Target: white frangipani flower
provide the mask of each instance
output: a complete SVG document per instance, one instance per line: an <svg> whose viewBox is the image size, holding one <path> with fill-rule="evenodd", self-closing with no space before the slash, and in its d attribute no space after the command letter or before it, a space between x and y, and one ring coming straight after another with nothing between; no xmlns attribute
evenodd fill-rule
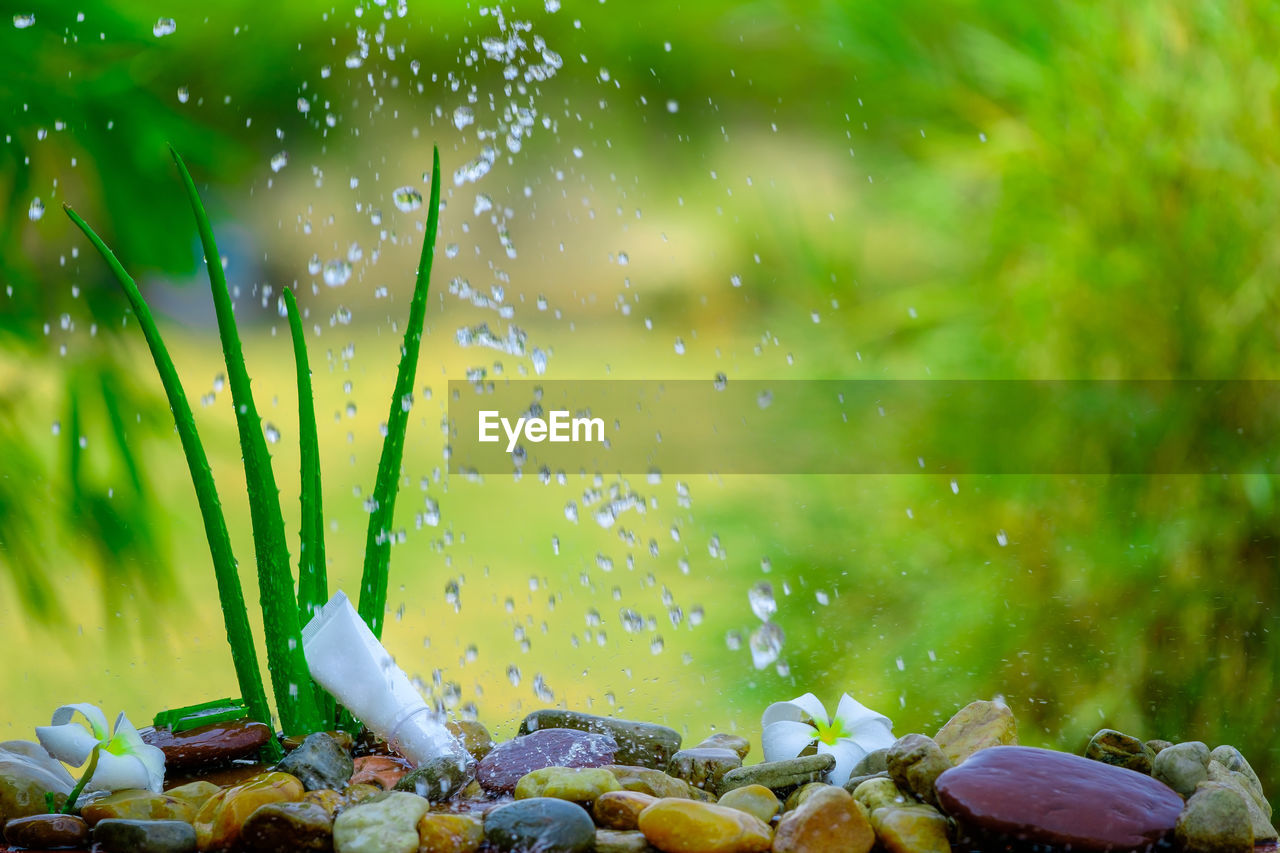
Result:
<svg viewBox="0 0 1280 853"><path fill-rule="evenodd" d="M823 704L810 692L790 701L773 703L765 709L762 718L762 743L765 761L778 761L798 756L815 743L818 754L832 754L836 760L835 767L828 773L828 782L841 786L848 780L855 765L871 751L891 746L896 739L892 732L892 722L886 717L865 707L845 692L840 699L834 718L829 717Z"/></svg>
<svg viewBox="0 0 1280 853"><path fill-rule="evenodd" d="M86 787L87 791L107 790L114 791L129 788L145 788L159 794L162 789L165 761L164 754L158 747L144 743L136 729L122 712L117 716L113 730L108 729L106 717L98 707L87 703L60 706L53 714L50 726L36 727L36 734L42 746L56 759L77 767L87 760L95 747L99 748L98 764ZM89 722L89 728L71 720L78 711Z"/></svg>

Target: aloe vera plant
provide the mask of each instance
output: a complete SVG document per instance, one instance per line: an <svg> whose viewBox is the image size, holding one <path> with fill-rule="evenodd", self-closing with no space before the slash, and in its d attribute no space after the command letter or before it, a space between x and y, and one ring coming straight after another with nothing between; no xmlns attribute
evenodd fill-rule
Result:
<svg viewBox="0 0 1280 853"><path fill-rule="evenodd" d="M192 177L178 153L170 149L191 206L204 251L244 461L268 658L280 722L286 734L303 734L334 726L334 702L312 682L303 654L300 627L327 598L319 451L309 366L298 308L291 290L284 295L294 350L299 398L301 470L301 512L298 593L295 599L282 513L272 467L252 393L226 281L211 226ZM138 318L171 407L197 495L211 553L236 674L250 717L269 724L271 720L226 524L208 464L182 384L149 309L134 282L102 239L66 204L65 211L103 257ZM376 482L361 588L360 613L376 636L380 635L389 567L389 538L422 331L439 215L439 149L434 150L428 219ZM268 749L280 749L272 739Z"/></svg>

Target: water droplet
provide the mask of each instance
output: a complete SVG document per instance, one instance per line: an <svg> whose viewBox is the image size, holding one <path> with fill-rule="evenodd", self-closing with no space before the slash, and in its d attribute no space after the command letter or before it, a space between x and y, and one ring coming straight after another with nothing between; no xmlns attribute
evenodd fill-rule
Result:
<svg viewBox="0 0 1280 853"><path fill-rule="evenodd" d="M313 254L307 264L308 273L311 275L316 275L320 273L322 268L322 262L318 254Z"/></svg>
<svg viewBox="0 0 1280 853"><path fill-rule="evenodd" d="M727 386L727 376L722 372L718 372L715 377L713 384L713 386L716 391L723 391Z"/></svg>
<svg viewBox="0 0 1280 853"><path fill-rule="evenodd" d="M777 612L777 605L772 584L762 581L750 588L748 595L751 608L757 618L766 621Z"/></svg>
<svg viewBox="0 0 1280 853"><path fill-rule="evenodd" d="M156 37L164 37L173 33L176 29L176 21L172 18L162 18L157 20L153 27L153 35Z"/></svg>
<svg viewBox="0 0 1280 853"><path fill-rule="evenodd" d="M468 106L460 106L454 110L453 117L453 123L459 131L474 123L475 117L473 109Z"/></svg>
<svg viewBox="0 0 1280 853"><path fill-rule="evenodd" d="M45 207L42 201L39 197L34 197L30 204L28 212L28 216L31 221L37 221L41 219L45 212Z"/></svg>
<svg viewBox="0 0 1280 853"><path fill-rule="evenodd" d="M545 0L544 4L545 10L549 13L554 13L560 10L561 4L561 0Z"/></svg>
<svg viewBox="0 0 1280 853"><path fill-rule="evenodd" d="M742 281L740 275L734 274L730 277L731 286L738 288L742 286Z"/></svg>
<svg viewBox="0 0 1280 853"><path fill-rule="evenodd" d="M416 210L422 206L423 199L420 193L414 188L410 186L402 186L393 191L393 202L397 209L403 212L410 212Z"/></svg>
<svg viewBox="0 0 1280 853"><path fill-rule="evenodd" d="M281 435L278 429L272 424L268 422L264 424L264 433L268 443L275 444L280 440Z"/></svg>
<svg viewBox="0 0 1280 853"><path fill-rule="evenodd" d="M350 264L341 260L331 260L324 265L323 270L323 279L326 285L333 287L338 287L346 284L351 275L352 269Z"/></svg>
<svg viewBox="0 0 1280 853"><path fill-rule="evenodd" d="M177 93L177 98L180 103L188 103L190 96L189 87L183 86L178 88Z"/></svg>
<svg viewBox="0 0 1280 853"><path fill-rule="evenodd" d="M998 531L996 537L997 543L1002 547L1007 546L1008 540L1007 533L1002 529Z"/></svg>
<svg viewBox="0 0 1280 853"><path fill-rule="evenodd" d="M346 57L345 62L346 67L352 69L360 67L363 62L363 58L360 52L358 50L352 52Z"/></svg>
<svg viewBox="0 0 1280 853"><path fill-rule="evenodd" d="M212 385L212 388L215 393L219 393L224 390L226 381L225 374L221 373L215 375Z"/></svg>
<svg viewBox="0 0 1280 853"><path fill-rule="evenodd" d="M565 518L573 523L577 523L579 516L579 512L577 502L571 501L566 504L564 511Z"/></svg>
<svg viewBox="0 0 1280 853"><path fill-rule="evenodd" d="M766 622L754 631L750 638L750 647L753 664L756 669L763 669L778 659L785 639L785 635L781 628L774 623Z"/></svg>
<svg viewBox="0 0 1280 853"><path fill-rule="evenodd" d="M519 668L514 664L509 664L506 671L508 679L512 686L519 686L521 679L521 673Z"/></svg>
<svg viewBox="0 0 1280 853"><path fill-rule="evenodd" d="M673 114L677 112L679 108L678 102L674 99L667 100L666 107L668 112Z"/></svg>
<svg viewBox="0 0 1280 853"><path fill-rule="evenodd" d="M287 151L281 151L271 157L270 164L271 170L276 173L280 172L288 163L288 155Z"/></svg>
<svg viewBox="0 0 1280 853"><path fill-rule="evenodd" d="M16 29L24 29L34 25L35 21L35 14L15 14L13 17L13 24Z"/></svg>

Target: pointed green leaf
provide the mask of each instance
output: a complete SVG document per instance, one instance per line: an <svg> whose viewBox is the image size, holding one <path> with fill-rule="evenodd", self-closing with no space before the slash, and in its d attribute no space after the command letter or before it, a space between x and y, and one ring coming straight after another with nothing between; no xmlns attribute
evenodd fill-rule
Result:
<svg viewBox="0 0 1280 853"><path fill-rule="evenodd" d="M64 206L67 214L104 259L126 296L142 330L156 366L172 412L196 493L212 559L227 636L240 689L251 716L259 721L271 726L271 716L264 690L235 561L225 520L207 459L181 382L151 313L134 282L112 252L91 228L68 206Z"/></svg>
<svg viewBox="0 0 1280 853"><path fill-rule="evenodd" d="M301 490L300 494L301 512L298 587L299 621L304 626L328 599L324 537L321 474L317 429L309 363L300 315L292 289L285 287L284 295L295 358L298 394ZM323 725L327 729L332 728L334 721L333 699L318 689L317 700L320 704Z"/></svg>
<svg viewBox="0 0 1280 853"><path fill-rule="evenodd" d="M298 614L278 492L260 420L253 399L226 280L211 227L192 177L177 152L170 149L182 178L202 242L235 411L247 483L270 673L282 728L286 734L306 734L318 730L320 721L315 689L303 655Z"/></svg>
<svg viewBox="0 0 1280 853"><path fill-rule="evenodd" d="M438 148L434 151L427 225L402 349L373 496L373 507L369 521L358 611L376 637L380 638L386 604L390 549L390 536L399 481L408 416L425 317L426 301L439 221L440 163Z"/></svg>

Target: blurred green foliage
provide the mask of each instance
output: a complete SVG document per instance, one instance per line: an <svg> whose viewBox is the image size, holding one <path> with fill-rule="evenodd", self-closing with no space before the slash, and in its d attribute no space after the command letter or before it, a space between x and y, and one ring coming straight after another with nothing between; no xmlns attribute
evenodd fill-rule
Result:
<svg viewBox="0 0 1280 853"><path fill-rule="evenodd" d="M569 3L538 25L573 67L579 52L626 84L603 110L594 75L563 75L564 99L589 114L593 136L609 140L609 157L644 174L651 190L681 191L724 257L750 259L749 300L699 299L697 282L649 282L658 323L726 323L742 342L767 329L794 347L803 376L898 378L1271 378L1276 367L1280 213L1280 6L1258 2L1014 3L980 0ZM696 528L720 534L730 551L729 598L762 578L793 589L779 610L790 676L733 685L742 708L813 689L826 699L859 687L904 730L933 727L969 699L1002 693L1019 714L1026 740L1077 749L1102 724L1149 736L1236 742L1274 790L1280 760L1276 610L1280 515L1274 475L1231 477L964 477L954 492L945 477L751 480L697 505ZM306 135L320 120L291 110L302 80L352 114L370 111L317 68L340 64L352 41L350 17L320 15L308 4L224 3L157 43L149 27L167 4L86 2L79 42L62 39L76 8L37 3L38 28L0 31L8 63L0 96L0 180L10 195L0 227L0 270L12 289L0 321L4 349L20 359L58 358L39 331L67 308L56 232L27 222L27 203L56 177L131 267L189 275L196 256L169 228L183 204L156 152L172 141L211 186L215 212L262 171L282 129L298 162L307 146L357 147L350 130ZM148 528L147 477L118 479L112 519L87 499L72 440L51 464L9 414L31 390L15 378L0 404L0 436L7 460L0 484L0 556L32 613L55 612L31 531L51 521L31 518L21 488L32 482L59 493L64 525L92 524L105 572L162 567L161 531ZM66 366L64 437L77 417L112 446L115 470L131 471L130 432L166 429L153 399L117 407L147 413L140 425L110 411L111 382L141 396L110 358L121 312L99 274L84 268L75 277L101 330L103 362ZM453 71L481 28L465 3L410 9L420 22L401 52L422 60L421 80ZM795 179L737 196L727 217L706 185L708 170L759 170L758 154ZM613 348L642 350L614 317L594 314ZM207 93L200 110L177 102L175 83ZM1189 411L1170 431L1202 429ZM830 606L814 605L814 589L833 597ZM556 159L536 144L530 158Z"/></svg>

